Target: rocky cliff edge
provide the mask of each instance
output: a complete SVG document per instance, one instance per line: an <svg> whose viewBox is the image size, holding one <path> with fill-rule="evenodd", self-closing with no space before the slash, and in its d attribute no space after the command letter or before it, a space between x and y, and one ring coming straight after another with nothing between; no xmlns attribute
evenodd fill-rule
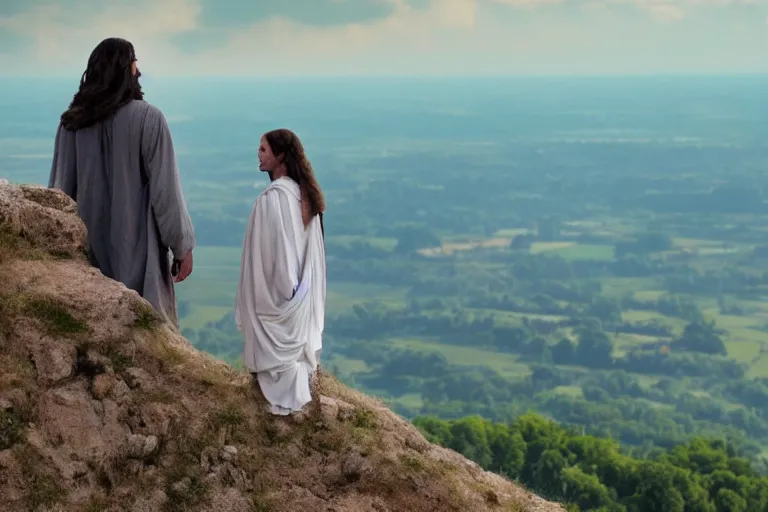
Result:
<svg viewBox="0 0 768 512"><path fill-rule="evenodd" d="M105 278L84 259L86 230L76 214L76 204L61 192L34 186L0 184L0 487L2 511L219 511L236 512L393 511L506 511L555 512L564 510L481 468L454 452L428 443L414 427L373 399L345 387L329 375L321 373L315 401L298 417L284 418L267 415L263 398L250 377L193 348L189 342L157 319L148 303L119 283Z"/></svg>

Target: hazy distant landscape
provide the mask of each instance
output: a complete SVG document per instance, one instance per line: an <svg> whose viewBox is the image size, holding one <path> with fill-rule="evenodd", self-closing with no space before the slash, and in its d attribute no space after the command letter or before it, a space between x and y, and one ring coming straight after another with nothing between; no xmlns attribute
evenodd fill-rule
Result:
<svg viewBox="0 0 768 512"><path fill-rule="evenodd" d="M755 466L768 451L768 119L767 78L732 77L655 78L385 79L309 79L302 81L143 81L147 99L164 110L173 130L184 187L198 236L193 275L178 288L184 334L199 348L238 365L243 344L232 317L243 231L253 201L266 180L257 170L256 150L261 133L276 127L290 127L301 136L327 198L328 312L322 364L350 385L377 396L408 419L429 416L455 421L475 414L497 425L538 412L580 433L617 439L625 453L648 458L699 435L728 439L730 452L750 457ZM70 100L77 82L2 79L4 94L0 99L0 176L15 182L47 183L57 118ZM438 439L497 471L504 464L478 455L476 443L452 441L441 425L418 421ZM768 502L768 483L760 496L728 509L722 493L715 507L684 510L761 510ZM532 483L534 476L511 466L504 470ZM619 503L622 493L589 503Z"/></svg>

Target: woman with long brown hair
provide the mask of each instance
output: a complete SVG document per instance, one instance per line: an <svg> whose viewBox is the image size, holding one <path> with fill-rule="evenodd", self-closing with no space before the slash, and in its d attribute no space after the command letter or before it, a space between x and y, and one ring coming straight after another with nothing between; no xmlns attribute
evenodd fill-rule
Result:
<svg viewBox="0 0 768 512"><path fill-rule="evenodd" d="M244 363L256 378L273 414L286 415L301 410L311 399L310 382L316 371L324 326L326 283L326 267L322 215L325 208L324 197L299 138L290 130L280 129L266 133L261 137L258 155L261 171L269 173L271 182L255 201L245 234L235 313L236 324L244 337Z"/></svg>

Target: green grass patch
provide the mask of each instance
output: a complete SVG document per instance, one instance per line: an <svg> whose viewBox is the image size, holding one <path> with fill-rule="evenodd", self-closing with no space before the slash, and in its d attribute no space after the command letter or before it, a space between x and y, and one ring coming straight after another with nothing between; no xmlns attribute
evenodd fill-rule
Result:
<svg viewBox="0 0 768 512"><path fill-rule="evenodd" d="M354 243L365 243L369 244L373 247L387 251L391 251L394 249L398 242L396 238L384 237L372 237L348 235L335 235L327 237L330 244L331 242L346 245L350 245Z"/></svg>
<svg viewBox="0 0 768 512"><path fill-rule="evenodd" d="M423 402L420 394L416 393L409 393L396 398L393 402L398 404L404 407L415 410L419 410L423 406Z"/></svg>
<svg viewBox="0 0 768 512"><path fill-rule="evenodd" d="M662 339L652 336L648 336L631 333L618 333L611 335L614 341L615 350L613 355L616 357L624 356L628 352L634 347L641 344L657 342Z"/></svg>
<svg viewBox="0 0 768 512"><path fill-rule="evenodd" d="M748 375L751 378L768 378L768 354L762 354L758 360L753 363L749 370Z"/></svg>
<svg viewBox="0 0 768 512"><path fill-rule="evenodd" d="M233 311L234 303L229 306L217 306L196 304L191 307L191 312L185 317L180 319L180 325L181 329L189 328L196 329L203 328L206 324L216 322L220 320L229 313Z"/></svg>
<svg viewBox="0 0 768 512"><path fill-rule="evenodd" d="M219 306L233 308L239 275L242 250L241 247L200 246L195 248L195 264L193 272L189 279L176 285L176 290L179 301L188 301L197 306Z"/></svg>
<svg viewBox="0 0 768 512"><path fill-rule="evenodd" d="M633 373L632 375L636 378L641 387L645 389L649 389L656 385L661 379L662 377L645 375Z"/></svg>
<svg viewBox="0 0 768 512"><path fill-rule="evenodd" d="M566 316L515 312L490 309L474 308L464 308L463 311L471 312L481 317L485 316L489 316L493 317L495 325L510 327L522 325L524 319L535 320L540 320L552 322L558 322L567 318Z"/></svg>
<svg viewBox="0 0 768 512"><path fill-rule="evenodd" d="M729 357L739 362L747 363L751 365L760 355L761 345L760 341L727 341L725 343Z"/></svg>
<svg viewBox="0 0 768 512"><path fill-rule="evenodd" d="M614 250L613 246L605 245L579 244L565 247L566 248L552 250L551 252L568 260L582 260L605 261L614 261Z"/></svg>
<svg viewBox="0 0 768 512"><path fill-rule="evenodd" d="M237 426L244 422L244 418L240 410L234 407L227 407L217 412L214 416L214 423L216 427Z"/></svg>
<svg viewBox="0 0 768 512"><path fill-rule="evenodd" d="M502 229L497 231L494 235L496 237L500 237L513 238L519 235L525 235L529 233L533 233L533 231L526 228L511 228L509 229Z"/></svg>
<svg viewBox="0 0 768 512"><path fill-rule="evenodd" d="M396 338L389 341L392 348L405 348L417 351L436 352L441 353L450 364L465 366L483 366L491 368L502 375L510 377L518 377L530 375L530 369L526 364L518 362L518 355L502 353L491 350L480 348L449 345L433 340L417 338Z"/></svg>
<svg viewBox="0 0 768 512"><path fill-rule="evenodd" d="M109 359L115 373L121 373L133 365L133 361L131 357L123 354L114 346L108 346L103 355Z"/></svg>
<svg viewBox="0 0 768 512"><path fill-rule="evenodd" d="M560 251L567 249L571 249L577 245L575 242L536 242L531 245L530 252L532 254L546 253L550 252L557 253Z"/></svg>
<svg viewBox="0 0 768 512"><path fill-rule="evenodd" d="M88 329L86 324L82 321L73 317L66 308L54 300L49 298L39 297L34 297L23 301L23 312L41 321L45 326L47 332L52 336L78 334L85 333Z"/></svg>
<svg viewBox="0 0 768 512"><path fill-rule="evenodd" d="M760 315L739 316L735 315L725 315L720 313L718 308L707 308L702 311L705 317L712 318L716 321L717 326L728 330L735 329L747 329L753 327L760 327L765 324L765 318ZM763 333L763 337L768 342L768 334Z"/></svg>
<svg viewBox="0 0 768 512"><path fill-rule="evenodd" d="M644 301L656 301L661 298L668 294L663 290L639 290L633 293L633 297L637 300Z"/></svg>
<svg viewBox="0 0 768 512"><path fill-rule="evenodd" d="M649 322L656 322L661 325L667 326L673 329L676 334L680 334L688 323L686 320L679 318L671 317L655 311L639 310L628 310L621 313L624 321L636 323Z"/></svg>
<svg viewBox="0 0 768 512"><path fill-rule="evenodd" d="M358 359L352 359L339 355L335 355L332 359L328 360L325 366L335 366L344 374L351 374L355 373L366 372L370 370L369 366L365 361Z"/></svg>
<svg viewBox="0 0 768 512"><path fill-rule="evenodd" d="M552 393L570 397L573 398L583 398L583 389L579 386L557 386L551 390Z"/></svg>
<svg viewBox="0 0 768 512"><path fill-rule="evenodd" d="M405 303L405 297L408 289L404 287L394 287L383 285L360 283L328 283L326 301L326 310L328 315L338 314L348 310L354 305L359 303L371 301L376 301L392 307L402 307Z"/></svg>
<svg viewBox="0 0 768 512"><path fill-rule="evenodd" d="M659 286L658 281L654 278L614 277L601 279L603 294L618 298L634 294L641 291L652 290L659 290Z"/></svg>
<svg viewBox="0 0 768 512"><path fill-rule="evenodd" d="M151 329L158 325L160 321L159 318L151 306L143 302L138 302L134 305L133 309L136 316L133 323L133 328L144 329Z"/></svg>

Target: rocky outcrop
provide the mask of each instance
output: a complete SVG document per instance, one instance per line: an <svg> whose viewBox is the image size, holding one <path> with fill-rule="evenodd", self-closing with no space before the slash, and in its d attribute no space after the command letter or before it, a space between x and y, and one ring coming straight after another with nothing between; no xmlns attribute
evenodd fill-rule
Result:
<svg viewBox="0 0 768 512"><path fill-rule="evenodd" d="M61 192L35 187L0 184L0 463L2 510L79 511L389 511L563 511L561 507L543 500L453 452L428 443L413 426L372 399L349 389L322 372L313 403L300 416L284 418L267 415L264 401L250 377L198 351L169 326L159 321L146 301L117 282L105 278L84 261L85 229L77 217L75 204Z"/></svg>

